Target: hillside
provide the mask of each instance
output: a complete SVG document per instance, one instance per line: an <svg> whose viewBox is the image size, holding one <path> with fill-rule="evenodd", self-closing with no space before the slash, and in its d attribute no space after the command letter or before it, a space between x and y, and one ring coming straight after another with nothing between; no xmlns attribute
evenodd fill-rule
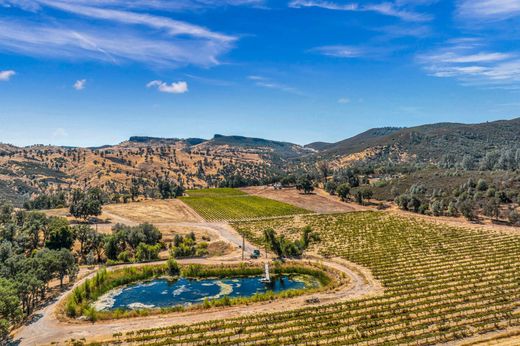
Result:
<svg viewBox="0 0 520 346"><path fill-rule="evenodd" d="M266 182L277 174L312 167L316 161L324 160L332 163L335 168L347 166L355 162L436 163L445 161L460 162L467 155L477 162L491 150L516 147L520 141L520 118L516 119L474 124L441 123L407 128L388 127L372 129L337 143L314 142L304 147L291 143L239 136L216 135L211 139L190 138L186 139L135 136L117 145L109 145L93 148L79 148L36 145L22 148L0 143L0 199L7 199L18 205L38 193L89 187L99 187L113 195L128 195L131 184L138 184L142 194L151 195L155 193L158 179L168 178L189 188L218 186L227 181L235 181L240 176L239 185Z"/></svg>
<svg viewBox="0 0 520 346"><path fill-rule="evenodd" d="M315 148L320 148L320 158L333 158L342 163L358 160L404 162L427 162L438 163L443 157L452 156L460 160L466 155L479 159L489 151L495 149L510 148L520 143L520 118L510 120L505 120L475 124L442 123L406 128L386 128L372 129L351 138L335 143L314 145Z"/></svg>
<svg viewBox="0 0 520 346"><path fill-rule="evenodd" d="M216 186L224 180L238 174L246 179L267 179L275 172L283 167L287 159L308 151L292 144L242 137L215 136L213 140L195 139L177 139L146 137L132 137L128 140L116 145L93 148L82 148L47 146L40 145L20 148L9 145L0 145L0 199L7 199L18 205L35 194L43 192L52 192L74 188L99 187L112 194L127 194L133 180L137 180L143 194L153 195L157 179L166 177L182 184L187 188Z"/></svg>

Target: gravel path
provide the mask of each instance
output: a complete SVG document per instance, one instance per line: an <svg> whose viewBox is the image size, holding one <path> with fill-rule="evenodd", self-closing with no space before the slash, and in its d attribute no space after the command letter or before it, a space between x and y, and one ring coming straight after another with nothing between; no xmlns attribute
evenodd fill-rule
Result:
<svg viewBox="0 0 520 346"><path fill-rule="evenodd" d="M58 320L56 316L56 309L60 301L66 297L66 291L53 302L35 313L35 317L32 321L15 332L13 345L39 345L84 338L91 340L96 339L110 338L115 333L147 328L161 327L176 324L188 324L211 320L237 317L252 314L285 311L305 306L308 296L303 296L254 304L212 309L207 311L192 311L145 317L105 321L93 323L85 322L63 322ZM350 278L349 284L330 291L316 293L311 296L319 299L318 305L326 304L363 297L369 295L382 293L382 287L372 276L368 270L355 264L339 259L324 260L316 257L307 259L307 261L318 262L344 273ZM204 223L182 223L178 225L207 228L219 233L221 237L236 246L242 245L242 237L232 228L226 224ZM233 253L219 258L178 260L182 264L192 263L211 264L228 263L240 263L241 250L237 249ZM246 241L246 252L250 253L254 247ZM86 278L94 275L94 271L78 282L73 287L82 283ZM110 271L123 266L109 267Z"/></svg>

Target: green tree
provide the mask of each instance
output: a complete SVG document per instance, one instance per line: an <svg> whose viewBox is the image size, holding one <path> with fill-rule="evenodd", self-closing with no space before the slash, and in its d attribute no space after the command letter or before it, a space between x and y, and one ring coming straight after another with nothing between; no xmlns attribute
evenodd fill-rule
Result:
<svg viewBox="0 0 520 346"><path fill-rule="evenodd" d="M338 185L336 182L332 181L327 181L324 185L324 189L331 195L335 195L337 191Z"/></svg>
<svg viewBox="0 0 520 346"><path fill-rule="evenodd" d="M20 307L20 301L18 297L18 293L16 283L10 280L0 277L0 343L6 340L11 326L19 322L22 317L22 311Z"/></svg>
<svg viewBox="0 0 520 346"><path fill-rule="evenodd" d="M311 178L307 175L303 176L301 176L297 181L296 186L297 190L302 191L303 191L304 194L308 194L314 191L314 187Z"/></svg>
<svg viewBox="0 0 520 346"><path fill-rule="evenodd" d="M339 185L336 190L337 195L339 196L342 201L347 201L350 193L350 185L347 183L343 183Z"/></svg>
<svg viewBox="0 0 520 346"><path fill-rule="evenodd" d="M48 227L49 231L49 236L46 242L46 247L57 250L63 248L67 249L71 249L75 239L74 233L73 229L69 225L69 223L65 218L51 217Z"/></svg>
<svg viewBox="0 0 520 346"><path fill-rule="evenodd" d="M63 287L63 281L66 275L69 277L69 281L72 281L76 277L79 270L74 257L72 253L67 249L63 248L56 252L57 264L57 276L60 281L60 287Z"/></svg>
<svg viewBox="0 0 520 346"><path fill-rule="evenodd" d="M86 193L78 189L73 191L71 203L69 211L74 217L81 218L87 220L89 217L101 215L102 211L102 207L104 202L103 195L102 191L98 188L92 188L94 189L89 189Z"/></svg>

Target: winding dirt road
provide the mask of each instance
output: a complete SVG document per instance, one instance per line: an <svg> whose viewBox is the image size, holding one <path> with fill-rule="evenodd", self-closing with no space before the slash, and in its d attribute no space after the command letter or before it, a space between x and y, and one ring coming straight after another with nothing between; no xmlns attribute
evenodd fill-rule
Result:
<svg viewBox="0 0 520 346"><path fill-rule="evenodd" d="M29 324L22 327L15 332L13 345L39 345L76 339L100 340L110 338L115 333L131 331L146 328L161 327L176 324L189 324L211 320L238 317L253 314L279 312L302 307L308 305L305 301L309 296L302 296L269 302L205 310L202 314L200 310L143 317L104 321L94 323L77 321L69 322L60 321L57 317L57 308L68 292L64 292L54 302L35 313L37 318ZM341 259L330 259L326 260L315 257L304 260L308 262L320 263L345 274L349 279L349 283L332 290L312 294L312 297L320 299L318 305L333 303L382 293L382 286L375 280L367 269ZM210 229L237 247L242 244L242 237L232 228L226 224L198 223L180 223L186 225ZM225 256L206 259L196 259L178 260L183 264L193 263L210 264L227 264L240 263L241 250L237 248L234 252ZM72 286L75 287L94 274L93 270L92 272ZM246 252L251 252L254 247L246 241ZM116 266L108 269L113 270L123 266Z"/></svg>

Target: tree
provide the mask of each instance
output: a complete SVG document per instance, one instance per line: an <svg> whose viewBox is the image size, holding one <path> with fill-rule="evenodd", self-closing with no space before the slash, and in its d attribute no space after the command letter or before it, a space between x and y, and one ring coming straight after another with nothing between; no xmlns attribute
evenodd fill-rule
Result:
<svg viewBox="0 0 520 346"><path fill-rule="evenodd" d="M14 212L14 208L12 204L8 203L2 203L0 206L0 224L6 224L10 222L12 218Z"/></svg>
<svg viewBox="0 0 520 346"><path fill-rule="evenodd" d="M22 311L20 307L20 301L18 297L18 293L16 283L10 280L0 277L0 342L5 341L8 337L10 326L19 322L22 317Z"/></svg>
<svg viewBox="0 0 520 346"><path fill-rule="evenodd" d="M92 241L94 237L95 230L88 225L82 224L81 225L77 225L73 228L74 230L75 236L79 243L80 247L79 252L80 258L84 261L86 256L92 249Z"/></svg>
<svg viewBox="0 0 520 346"><path fill-rule="evenodd" d="M336 190L337 195L339 196L342 201L344 201L348 200L348 197L350 193L350 185L347 183L343 183L339 185Z"/></svg>
<svg viewBox="0 0 520 346"><path fill-rule="evenodd" d="M508 219L511 224L516 226L520 225L520 213L514 209L513 209L509 211L508 215Z"/></svg>
<svg viewBox="0 0 520 346"><path fill-rule="evenodd" d="M149 245L144 243L140 243L137 247L135 257L136 260L140 262L147 261L157 260L160 252L161 246L160 244L153 245Z"/></svg>
<svg viewBox="0 0 520 346"><path fill-rule="evenodd" d="M132 178L130 190L130 193L132 201L135 201L138 197L140 193L140 187L139 182L136 178Z"/></svg>
<svg viewBox="0 0 520 346"><path fill-rule="evenodd" d="M336 182L332 181L327 181L324 185L324 189L331 195L335 195L337 191L338 185Z"/></svg>
<svg viewBox="0 0 520 346"><path fill-rule="evenodd" d="M464 170L469 171L473 170L476 168L475 161L473 157L469 155L465 155L462 160L461 165L461 166Z"/></svg>
<svg viewBox="0 0 520 346"><path fill-rule="evenodd" d="M57 264L57 275L60 281L60 287L63 287L63 280L65 276L69 276L69 281L72 281L76 276L79 270L74 257L72 253L67 249L63 248L56 252Z"/></svg>
<svg viewBox="0 0 520 346"><path fill-rule="evenodd" d="M328 162L326 161L319 161L317 164L317 168L322 178L323 182L326 182L331 170L330 171L330 166Z"/></svg>
<svg viewBox="0 0 520 346"><path fill-rule="evenodd" d="M500 214L500 205L499 201L493 198L494 199L488 199L485 203L483 208L483 212L485 216L487 216L491 218L498 219Z"/></svg>
<svg viewBox="0 0 520 346"><path fill-rule="evenodd" d="M442 203L438 200L436 200L430 203L430 209L432 213L434 216L438 216L442 215L443 210Z"/></svg>
<svg viewBox="0 0 520 346"><path fill-rule="evenodd" d="M319 241L319 235L313 232L312 228L309 226L307 226L302 229L302 234L301 239L294 241L287 240L284 235L277 236L276 232L271 228L264 230L264 240L266 244L279 258L288 257L298 257L302 256L303 252L307 249L310 243L314 241Z"/></svg>
<svg viewBox="0 0 520 346"><path fill-rule="evenodd" d="M485 191L489 189L487 182L483 179L479 179L477 183L476 187L478 191Z"/></svg>
<svg viewBox="0 0 520 346"><path fill-rule="evenodd" d="M175 184L175 183L167 179L160 179L157 183L157 187L161 196L162 199L166 199L175 198L183 195L184 193L184 188L180 185Z"/></svg>
<svg viewBox="0 0 520 346"><path fill-rule="evenodd" d="M314 188L313 183L311 179L308 175L300 176L296 184L296 187L298 191L303 191L304 194L308 194L314 191Z"/></svg>
<svg viewBox="0 0 520 346"><path fill-rule="evenodd" d="M89 189L86 193L78 189L73 191L71 204L69 210L73 216L78 218L82 218L86 220L91 216L96 216L101 215L102 211L102 207L104 202L101 190L98 188L92 188L94 189Z"/></svg>
<svg viewBox="0 0 520 346"><path fill-rule="evenodd" d="M464 217L469 220L473 220L476 218L475 209L475 203L470 199L464 199L458 203L458 207L457 208Z"/></svg>
<svg viewBox="0 0 520 346"><path fill-rule="evenodd" d="M43 239L47 238L47 226L49 221L45 214L38 212L30 212L25 214L23 219L22 232L25 237L24 242L24 248L30 252L40 247L41 239L41 235L43 232Z"/></svg>
<svg viewBox="0 0 520 346"><path fill-rule="evenodd" d="M178 264L176 260L172 258L169 258L167 262L168 274L171 276L178 276L180 273L180 269Z"/></svg>
<svg viewBox="0 0 520 346"><path fill-rule="evenodd" d="M67 220L63 218L51 217L48 227L49 231L49 236L46 242L46 248L57 250L63 248L67 249L71 249L75 239L73 230L71 228Z"/></svg>

